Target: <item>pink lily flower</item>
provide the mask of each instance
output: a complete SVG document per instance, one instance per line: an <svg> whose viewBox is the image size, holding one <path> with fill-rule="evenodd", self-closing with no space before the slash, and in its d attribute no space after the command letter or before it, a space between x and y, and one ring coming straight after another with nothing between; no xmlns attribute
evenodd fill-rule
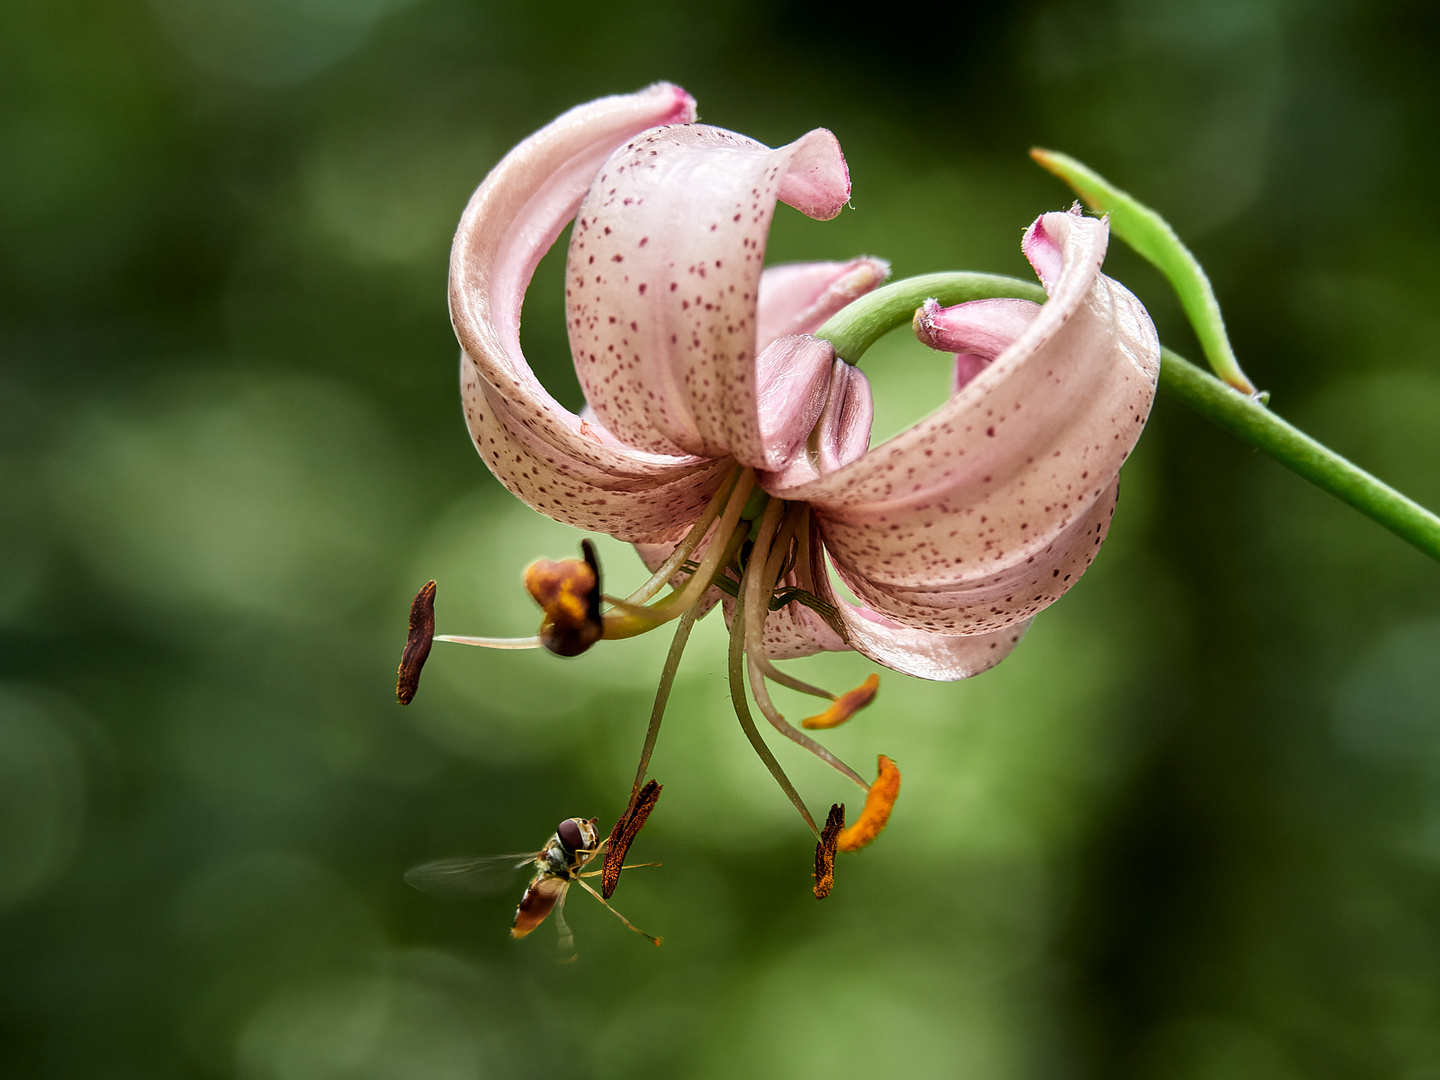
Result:
<svg viewBox="0 0 1440 1080"><path fill-rule="evenodd" d="M1070 213L1043 214L1025 233L1022 247L1050 298L1043 306L1022 300L978 300L945 310L930 302L915 316L916 331L927 345L956 354L953 394L937 412L881 445L869 447L873 400L866 376L815 333L829 317L882 282L889 267L874 258L763 268L766 238L777 199L819 220L835 217L850 197L849 175L836 138L822 128L774 150L723 129L696 124L694 101L674 85L660 85L576 107L514 148L475 192L461 219L452 251L449 306L459 342L464 413L475 445L496 477L527 504L557 520L635 543L655 574L643 588L599 614L599 568L590 552L568 580L562 564L547 564L545 595L566 596L569 608L546 608L548 644L573 620L594 624L580 647L681 619L634 790L639 791L668 687L690 626L723 593L730 626L732 693L742 726L813 830L813 819L750 722L744 680L769 722L874 794L872 785L783 718L769 698L767 680L832 701L807 727L832 727L875 696L874 682L838 697L782 673L772 662L846 647L894 670L931 679L961 679L991 668L1015 646L1034 615L1068 590L1094 558L1114 512L1119 470L1149 414L1159 368L1159 341L1140 302L1100 271L1108 234L1106 222ZM536 264L573 217L565 286L570 343L588 406L579 416L562 407L536 379L519 346L521 304ZM538 641L450 637L437 639L505 647L537 645ZM879 830L867 805L868 822L858 846ZM899 772L883 777L892 803Z"/></svg>

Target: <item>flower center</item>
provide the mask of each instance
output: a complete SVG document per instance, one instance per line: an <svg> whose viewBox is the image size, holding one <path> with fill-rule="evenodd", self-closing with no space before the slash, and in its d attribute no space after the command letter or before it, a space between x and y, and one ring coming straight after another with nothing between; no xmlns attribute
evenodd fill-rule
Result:
<svg viewBox="0 0 1440 1080"><path fill-rule="evenodd" d="M813 526L808 505L770 497L757 486L754 470L736 465L684 537L641 587L623 599L601 593L601 572L592 544L583 541L583 560L535 561L525 572L525 585L545 613L540 632L534 638L506 639L440 635L433 640L495 648L546 648L560 656L575 656L601 641L632 637L679 620L662 672L627 807L617 823L612 845L617 857L607 862L606 895L613 891L624 854L658 796L658 784L644 782L682 656L695 621L709 610L718 589L729 618L728 676L734 711L748 741L816 837L824 839L805 802L758 731L749 704L751 697L773 729L825 762L867 793L864 830L870 839L879 832L898 791L898 770L882 755L881 775L873 784L786 718L770 698L769 682L828 700L829 707L803 724L812 729L835 727L875 699L879 678L873 674L858 688L837 696L778 670L766 655L766 626L770 615L795 604L791 618L820 618L844 641L846 632L837 612L815 592L816 576L829 572L811 534ZM411 698L420 673L412 663L405 683ZM852 850L849 832L840 837L839 850ZM823 840L833 856L835 838ZM417 650L411 641L406 656Z"/></svg>

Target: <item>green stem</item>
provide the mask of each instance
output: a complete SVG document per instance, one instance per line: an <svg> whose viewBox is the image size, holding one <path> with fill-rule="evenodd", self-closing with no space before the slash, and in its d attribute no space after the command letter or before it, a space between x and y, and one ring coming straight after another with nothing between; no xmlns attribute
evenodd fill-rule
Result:
<svg viewBox="0 0 1440 1080"><path fill-rule="evenodd" d="M635 779L626 812L627 817L634 808L650 762L681 658L696 620L696 606L692 606L681 616L664 666L643 745Z"/></svg>
<svg viewBox="0 0 1440 1080"><path fill-rule="evenodd" d="M821 327L816 336L833 342L837 356L856 365L864 353L883 335L900 324L911 320L915 312L927 299L934 298L944 307L976 299L1021 298L1043 303L1047 295L1038 284L1000 275L955 272L924 275L905 279L877 289L846 306Z"/></svg>
<svg viewBox="0 0 1440 1080"><path fill-rule="evenodd" d="M1233 388L1168 349L1162 348L1160 387L1209 420L1368 517L1434 559L1440 560L1440 518L1284 421L1258 401ZM1011 297L1044 301L1043 291L1032 282L992 275L955 273L927 275L900 281L861 297L827 322L816 334L834 343L837 355L854 365L884 333L910 321L923 301L934 296L944 307L972 299Z"/></svg>
<svg viewBox="0 0 1440 1080"><path fill-rule="evenodd" d="M1436 560L1440 560L1440 518L1282 419L1255 400L1235 390L1167 348L1162 348L1160 387L1226 431L1273 458L1324 491L1331 494Z"/></svg>

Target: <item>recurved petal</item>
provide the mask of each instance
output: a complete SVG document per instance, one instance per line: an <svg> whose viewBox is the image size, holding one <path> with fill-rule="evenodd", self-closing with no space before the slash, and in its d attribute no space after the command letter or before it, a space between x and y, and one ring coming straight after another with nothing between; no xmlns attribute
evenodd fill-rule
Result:
<svg viewBox="0 0 1440 1080"><path fill-rule="evenodd" d="M760 280L757 319L757 340L762 349L775 339L786 335L814 333L828 318L859 297L879 286L890 274L889 264L881 259L862 257L846 262L825 262L782 264L764 269Z"/></svg>
<svg viewBox="0 0 1440 1080"><path fill-rule="evenodd" d="M593 445L593 451L582 455L553 437L553 430L535 423L533 407L511 408L502 396L480 377L477 366L461 354L462 403L472 439L487 466L509 490L533 508L567 524L591 531L604 532L631 543L677 541L697 518L734 465L727 461L695 458L667 461L629 450L608 437L594 422L571 416L577 438Z"/></svg>
<svg viewBox="0 0 1440 1080"><path fill-rule="evenodd" d="M766 655L775 660L801 657L822 651L840 651L849 647L883 666L929 680L953 681L976 675L999 663L1016 645L1028 627L1029 620L1018 621L1000 630L972 633L939 633L908 626L862 603L851 603L832 586L820 537L812 531L810 566L821 569L799 584L836 609L849 640L842 640L819 615L795 602L771 614L765 628Z"/></svg>
<svg viewBox="0 0 1440 1080"><path fill-rule="evenodd" d="M833 134L819 129L784 147L772 149L723 129L693 124L652 130L628 142L605 162L579 210L567 261L567 313L571 343L581 384L596 415L623 442L655 453L733 456L745 464L765 466L766 447L757 408L757 308L766 239L777 198L815 217L833 217L848 199L849 177Z"/></svg>
<svg viewBox="0 0 1440 1080"><path fill-rule="evenodd" d="M839 555L833 556L837 572L858 598L912 628L946 634L983 634L1002 630L1018 622L1028 620L1064 594L1090 565L1108 531L1118 492L1118 482L1111 484L1084 514L1075 518L1043 547L1014 555L1004 552L991 573L972 575L954 583L914 587L907 587L873 581L845 564Z"/></svg>
<svg viewBox="0 0 1440 1080"><path fill-rule="evenodd" d="M901 623L957 629L971 624L972 611L919 616L907 599L914 595L975 592L985 597L985 622L991 625L1026 618L1035 611L1034 589L1008 588L1048 560L1074 583L1074 557L1096 537L1085 532L1109 517L1104 501L1149 412L1158 373L1158 341L1143 307L1123 288L1098 272L1107 236L1104 222L1068 214L1049 214L1032 225L1025 249L1044 268L1051 298L1020 336L932 416L850 464L794 489L766 488L784 498L809 500L837 566L860 596Z"/></svg>
<svg viewBox="0 0 1440 1080"><path fill-rule="evenodd" d="M573 109L520 144L501 161L472 196L458 228L451 255L450 302L452 321L462 346L461 379L467 421L477 448L500 480L523 500L561 521L633 539L661 540L673 536L690 506L703 505L719 480L713 461L637 453L561 407L534 376L519 346L519 321L524 294L537 263L571 217L600 166L617 145L652 126L693 119L694 101L676 86L658 84L636 94L606 98Z"/></svg>

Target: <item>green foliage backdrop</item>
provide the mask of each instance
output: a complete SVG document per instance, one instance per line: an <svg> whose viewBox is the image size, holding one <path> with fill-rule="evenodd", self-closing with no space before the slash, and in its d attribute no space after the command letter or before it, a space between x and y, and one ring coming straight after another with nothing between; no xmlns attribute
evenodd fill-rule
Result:
<svg viewBox="0 0 1440 1080"><path fill-rule="evenodd" d="M577 537L515 503L490 477L465 438L444 292L449 237L468 194L509 145L572 104L667 77L696 94L704 119L778 144L820 125L841 137L855 181L853 204L832 224L779 215L770 258L887 256L901 275L955 268L1021 274L1020 229L1070 198L1025 156L1033 143L1072 152L1168 215L1212 273L1242 361L1282 413L1432 507L1440 503L1440 324L1434 134L1440 124L1440 17L1420 0L1062 0L884 10L854 3L529 4L500 0L17 0L0 6L0 954L0 1072L17 1077L431 1080L516 1076L1130 1078L1440 1077L1440 567L1163 399L1126 473L1115 531L1092 572L997 671L955 686L884 676L879 702L830 741L858 766L883 750L903 766L906 788L879 844L840 863L835 894L821 905L809 893L810 840L744 744L725 699L722 634L703 623L682 671L653 770L666 793L634 852L665 866L627 875L615 903L667 943L655 951L581 895L569 905L581 957L557 967L549 927L518 944L504 937L517 890L462 905L407 890L402 871L435 856L535 848L564 816L621 810L665 643L623 641L573 661L437 647L417 702L402 712L391 698L408 597L436 576L442 631L529 634L536 616L517 579L528 559L572 554ZM870 353L884 436L933 407L946 391L944 360L900 340ZM549 259L527 304L526 347L548 385L577 405L563 329L559 259ZM1106 267L1145 299L1168 343L1197 352L1156 273L1116 244ZM796 665L811 680L854 686L868 666L837 655ZM813 804L852 794L780 747ZM606 541L600 551L617 589L642 575L629 551Z"/></svg>

